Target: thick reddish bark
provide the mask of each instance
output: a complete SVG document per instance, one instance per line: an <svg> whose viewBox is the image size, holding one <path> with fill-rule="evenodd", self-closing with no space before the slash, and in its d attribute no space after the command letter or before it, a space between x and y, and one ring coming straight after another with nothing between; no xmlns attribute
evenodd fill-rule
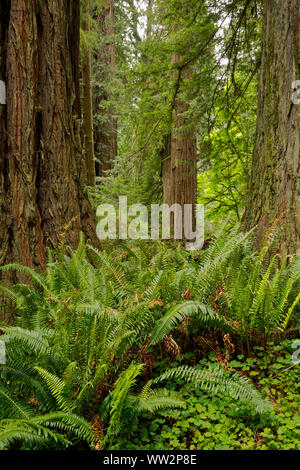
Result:
<svg viewBox="0 0 300 470"><path fill-rule="evenodd" d="M164 193L164 203L170 206L174 204L179 204L182 209L182 214L185 205L193 205L193 229L195 229L195 210L197 199L197 150L195 129L189 125L187 119L183 116L189 111L189 105L181 98L180 86L179 82L174 101L173 118L173 127L169 152L169 155L163 158L162 172ZM182 75L187 79L192 77L192 70L185 70ZM174 54L173 63L176 64L180 58L177 54ZM181 224L184 229L184 217Z"/></svg>
<svg viewBox="0 0 300 470"><path fill-rule="evenodd" d="M66 242L75 248L81 231L93 242L97 244L94 219L86 192L87 173L80 142L80 108L78 59L79 53L79 27L80 15L79 0L13 0L1 2L0 18L1 24L0 37L1 43L0 76L7 84L7 104L0 109L1 130L0 139L0 223L1 233L0 260L1 264L12 261L36 267L44 267L46 259L46 247L59 244L61 234L72 220L72 225L66 236Z"/></svg>

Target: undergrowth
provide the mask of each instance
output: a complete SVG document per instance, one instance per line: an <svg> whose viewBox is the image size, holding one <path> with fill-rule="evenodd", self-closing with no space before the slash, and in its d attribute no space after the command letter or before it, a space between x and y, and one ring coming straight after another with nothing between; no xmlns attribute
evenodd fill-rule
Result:
<svg viewBox="0 0 300 470"><path fill-rule="evenodd" d="M145 242L123 243L100 252L81 241L76 252L62 246L50 254L46 271L40 274L30 268L13 264L0 268L4 272L16 269L28 279L28 283L1 287L1 293L15 304L14 325L1 325L1 339L5 344L7 361L0 366L0 448L42 449L47 448L115 448L126 431L156 413L169 413L173 416L184 416L190 408L192 396L197 398L214 396L215 404L220 399L251 411L257 423L267 419L274 404L267 389L256 387L253 381L230 363L233 353L250 342L265 346L274 337L295 334L299 315L300 256L283 259L271 254L271 241L267 241L260 253L252 252L250 234L241 234L236 227L230 231L223 224L206 249L195 253L185 252L181 247L159 242ZM209 344L214 344L216 361L206 361L206 354L193 353L193 361L184 362L184 356L201 337ZM157 360L161 356L167 359L165 367L155 374ZM154 418L149 425L151 431L156 422ZM199 445L189 438L189 446ZM187 445L187 441L179 441L178 446Z"/></svg>

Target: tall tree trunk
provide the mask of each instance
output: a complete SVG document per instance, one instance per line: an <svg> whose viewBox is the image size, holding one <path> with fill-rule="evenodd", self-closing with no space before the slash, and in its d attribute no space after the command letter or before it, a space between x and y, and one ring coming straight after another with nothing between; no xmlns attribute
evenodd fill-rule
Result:
<svg viewBox="0 0 300 470"><path fill-rule="evenodd" d="M6 106L0 106L1 131L0 138L0 263L16 262L35 267L45 266L47 246L58 245L67 224L72 221L71 229L66 233L66 241L75 248L81 230L93 243L98 244L95 232L95 222L86 194L87 172L81 149L80 136L79 56L80 12L79 0L1 0L0 13L0 38L1 42L0 77L6 82L7 92Z"/></svg>
<svg viewBox="0 0 300 470"><path fill-rule="evenodd" d="M163 159L162 173L164 192L164 203L170 206L174 204L180 204L183 213L184 205L192 205L193 209L192 216L192 226L195 231L195 211L197 195L197 150L195 129L189 125L187 119L183 116L189 109L189 105L183 101L180 91L180 82L183 78L188 79L192 77L192 70L184 70L178 79L176 94L174 99L173 122L173 128L171 137L170 152L169 157ZM173 59L174 64L178 63L180 59L179 54L174 54ZM182 220L182 226L184 229L184 217Z"/></svg>
<svg viewBox="0 0 300 470"><path fill-rule="evenodd" d="M257 246L260 245L268 228L277 218L281 226L281 252L294 252L300 245L300 149L299 145L300 129L300 107L292 102L292 83L300 78L300 7L299 0L264 0L264 18L262 44L262 60L259 87L258 112L257 125L253 158L251 179L248 196L248 200L244 216L243 227L247 229L257 226L256 233Z"/></svg>
<svg viewBox="0 0 300 470"><path fill-rule="evenodd" d="M92 55L88 46L82 44L82 75L83 97L83 123L84 149L86 158L88 183L91 186L95 186L96 180L94 149L93 122L93 108L92 85ZM86 32L90 32L90 13L86 7L83 12L84 14L82 20L82 30Z"/></svg>
<svg viewBox="0 0 300 470"><path fill-rule="evenodd" d="M163 137L163 146L160 153L162 163L162 167L161 172L162 170L163 194L163 202L172 206L174 197L173 196L172 172L171 169L171 140L172 136L171 133Z"/></svg>
<svg viewBox="0 0 300 470"><path fill-rule="evenodd" d="M153 0L148 0L147 11L147 18L146 31L146 35L147 39L150 39L152 35L152 26L153 18L152 20L153 8Z"/></svg>
<svg viewBox="0 0 300 470"><path fill-rule="evenodd" d="M7 221L9 207L11 203L9 200L8 189L8 169L7 160L5 157L7 150L6 125L7 117L6 106L0 103L0 266L7 258L7 254L9 250L9 243L10 239ZM0 80L6 83L6 50L10 4L10 0L3 0L0 4Z"/></svg>
<svg viewBox="0 0 300 470"><path fill-rule="evenodd" d="M115 70L116 50L114 37L115 31L115 17L114 0L109 0L108 8L103 8L98 17L99 31L105 43L104 47L100 49L96 62L97 71L96 72L97 81L96 82L94 107L95 119L94 139L95 145L95 156L98 161L96 164L96 175L102 177L106 176L107 171L112 169L117 152L117 120L114 115L115 111L113 107L109 102L112 97L108 90L113 81Z"/></svg>

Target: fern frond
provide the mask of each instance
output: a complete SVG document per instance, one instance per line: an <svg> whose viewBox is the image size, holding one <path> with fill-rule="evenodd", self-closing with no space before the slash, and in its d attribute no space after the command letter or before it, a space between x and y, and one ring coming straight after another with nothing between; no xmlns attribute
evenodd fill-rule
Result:
<svg viewBox="0 0 300 470"><path fill-rule="evenodd" d="M271 402L264 399L255 388L247 377L241 375L236 372L232 373L229 371L217 366L208 369L202 370L186 366L181 366L181 367L170 369L154 380L153 383L158 383L172 379L183 379L188 382L191 382L197 386L215 393L228 393L233 399L242 401L250 407L254 407L257 412L260 413L266 412L272 408Z"/></svg>
<svg viewBox="0 0 300 470"><path fill-rule="evenodd" d="M23 418L27 419L33 414L31 409L26 404L14 397L13 397L11 393L3 387L0 386L0 397L1 403L0 418L4 419L5 418Z"/></svg>
<svg viewBox="0 0 300 470"><path fill-rule="evenodd" d="M280 326L279 325L279 330L283 332L287 327L289 321L292 315L294 310L299 303L300 301L300 292L297 297L295 299L293 303L288 310L288 311L283 320Z"/></svg>
<svg viewBox="0 0 300 470"><path fill-rule="evenodd" d="M35 368L39 373L45 381L51 393L55 398L60 409L61 410L66 412L70 411L74 408L74 404L69 401L66 397L66 386L64 381L58 377L46 370L40 367L36 366Z"/></svg>
<svg viewBox="0 0 300 470"><path fill-rule="evenodd" d="M138 396L138 401L135 406L137 407L137 411L141 412L144 411L148 411L152 413L160 409L173 408L186 408L186 402L181 397L179 393L175 392L165 389L158 389L156 390L151 390L147 397Z"/></svg>
<svg viewBox="0 0 300 470"><path fill-rule="evenodd" d="M0 271L6 272L7 271L11 270L15 270L23 273L30 276L32 280L36 282L36 284L44 289L46 293L50 293L48 289L48 287L41 275L40 275L33 269L27 266L20 265L15 263L11 263L0 267Z"/></svg>
<svg viewBox="0 0 300 470"><path fill-rule="evenodd" d="M199 323L199 326L204 327L209 327L225 329L230 329L230 326L222 315L220 315L211 307L195 301L188 301L171 308L156 324L152 331L150 345L154 345L161 341L165 335L169 334L172 329L180 322L183 320L184 316L192 317L196 318Z"/></svg>
<svg viewBox="0 0 300 470"><path fill-rule="evenodd" d="M49 329L45 329L38 331L32 331L17 327L8 326L10 327L5 326L0 328L6 333L3 337L4 341L8 343L15 342L20 342L24 344L24 345L38 354L40 353L45 354L49 353L50 347L49 341L53 336L53 332Z"/></svg>

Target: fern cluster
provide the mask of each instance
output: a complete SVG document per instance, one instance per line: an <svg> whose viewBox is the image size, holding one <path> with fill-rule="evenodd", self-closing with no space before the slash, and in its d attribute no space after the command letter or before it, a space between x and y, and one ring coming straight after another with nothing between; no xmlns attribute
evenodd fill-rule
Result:
<svg viewBox="0 0 300 470"><path fill-rule="evenodd" d="M218 393L228 393L235 399L246 401L260 413L269 406L247 379L219 368L202 371L198 369L183 368L167 371L159 378L145 383L143 361L139 352L143 347L152 350L187 318L193 318L199 329L216 329L238 333L247 328L256 328L265 332L286 328L299 299L297 288L299 280L299 257L279 264L277 256L267 265L264 252L256 254L251 251L250 234L239 234L236 228L227 235L223 225L207 249L195 254L185 252L181 247L159 242L146 242L124 243L108 251L98 251L81 241L76 251L62 249L54 255L50 253L46 272L39 273L27 267L12 265L1 267L2 271L17 269L27 275L31 282L10 288L6 286L1 289L2 294L15 301L17 315L14 326L1 326L7 353L7 363L0 366L0 449L15 446L29 448L63 448L76 445L109 446L120 432L145 411L152 412L161 407L181 407L185 404L176 393L156 387L159 382L182 376ZM99 443L91 424L92 418L100 413L104 437ZM189 299L183 295L189 293Z"/></svg>

